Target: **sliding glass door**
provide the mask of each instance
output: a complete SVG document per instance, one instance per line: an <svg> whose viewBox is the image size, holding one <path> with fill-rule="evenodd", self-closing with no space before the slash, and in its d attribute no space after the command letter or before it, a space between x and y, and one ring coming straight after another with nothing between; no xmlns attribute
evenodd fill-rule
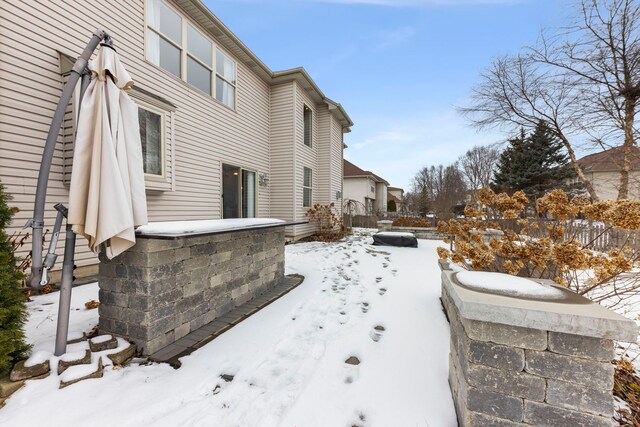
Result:
<svg viewBox="0 0 640 427"><path fill-rule="evenodd" d="M239 167L223 164L223 172L222 176L223 182L223 192L222 196L223 204L223 218L254 218L256 214L256 174L252 171L245 170Z"/></svg>

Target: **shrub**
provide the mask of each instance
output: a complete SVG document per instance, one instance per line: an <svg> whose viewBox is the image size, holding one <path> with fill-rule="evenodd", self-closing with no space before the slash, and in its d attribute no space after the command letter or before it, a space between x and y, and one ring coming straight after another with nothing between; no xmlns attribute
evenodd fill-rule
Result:
<svg viewBox="0 0 640 427"><path fill-rule="evenodd" d="M335 207L334 202L326 205L316 204L306 212L305 216L309 217L311 223L315 224L318 230L317 234L313 236L311 240L323 241L327 242L340 240L344 235L344 233L341 220L337 216L335 212Z"/></svg>
<svg viewBox="0 0 640 427"><path fill-rule="evenodd" d="M479 195L480 206L467 208L465 212L467 218L438 223L438 231L449 235L453 241L453 250L438 249L439 256L478 270L493 271L536 278L550 278L580 294L586 295L597 301L607 299L613 296L620 298L636 293L640 285L639 274L629 274L640 262L640 245L627 245L629 234L616 247L612 247L605 253L594 250L595 243L602 235L615 231L615 227L626 230L640 230L640 201L621 200L592 203L584 196L576 196L571 201L563 190L553 190L537 200L535 209L537 216L527 219L524 214L529 200L523 192L516 192L512 197L504 193L497 194L490 190L482 190Z"/></svg>
<svg viewBox="0 0 640 427"><path fill-rule="evenodd" d="M407 227L434 227L433 219L414 218L408 217L399 217L394 219L393 224L394 226Z"/></svg>
<svg viewBox="0 0 640 427"><path fill-rule="evenodd" d="M8 202L11 198L5 191L4 187L0 182L0 377L8 372L17 361L25 356L28 349L22 328L26 317L26 309L23 297L20 292L19 287L22 283L23 275L16 266L17 261L14 252L13 246L5 230L8 226L13 215L13 210L9 208Z"/></svg>

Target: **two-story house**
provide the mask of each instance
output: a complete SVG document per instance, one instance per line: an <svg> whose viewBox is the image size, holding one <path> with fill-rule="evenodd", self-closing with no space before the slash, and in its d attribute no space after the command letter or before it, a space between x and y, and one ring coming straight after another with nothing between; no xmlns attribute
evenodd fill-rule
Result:
<svg viewBox="0 0 640 427"><path fill-rule="evenodd" d="M98 2L47 2L7 0L0 3L0 179L14 199L12 204L20 209L9 232L19 230L32 215L36 183L44 143L52 116L71 66L97 27L106 30L112 37L119 56L136 83L128 92L138 105L146 183L146 194L150 221L188 220L249 217L269 217L292 221L304 220L306 210L315 203L335 203L340 208L342 188L343 134L350 130L352 121L340 104L328 99L303 68L273 72L199 0L105 0ZM57 202L67 203L73 156L74 106L72 102L59 138L49 182L45 228L51 228L55 214L52 206ZM76 258L79 265L93 265L97 260L79 238ZM287 226L288 238L296 239L313 233L313 225Z"/></svg>
<svg viewBox="0 0 640 427"><path fill-rule="evenodd" d="M379 213L383 213L387 211L387 190L389 183L385 180L372 172L364 170L344 159L344 170L343 175L344 185L344 200L354 200L363 207L364 214L371 215Z"/></svg>

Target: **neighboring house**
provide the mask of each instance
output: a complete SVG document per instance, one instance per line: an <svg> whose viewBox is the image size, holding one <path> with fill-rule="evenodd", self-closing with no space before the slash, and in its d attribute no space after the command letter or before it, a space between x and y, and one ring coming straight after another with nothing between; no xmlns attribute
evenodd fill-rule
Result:
<svg viewBox="0 0 640 427"><path fill-rule="evenodd" d="M404 191L402 188L394 187L388 187L387 192L387 202L394 200L396 207L396 212L401 212L406 210L406 206L404 200Z"/></svg>
<svg viewBox="0 0 640 427"><path fill-rule="evenodd" d="M363 170L346 160L344 160L343 176L344 200L353 200L363 205L365 215L369 215L381 212L383 213L387 211L387 194L388 182L382 178L371 172Z"/></svg>
<svg viewBox="0 0 640 427"><path fill-rule="evenodd" d="M618 147L586 156L577 160L587 177L593 185L597 195L602 200L613 200L617 199L620 182L620 172L623 161L623 154L622 147ZM640 199L640 148L634 148L631 164L631 171L629 177L629 199ZM573 181L569 183L577 182L577 177Z"/></svg>
<svg viewBox="0 0 640 427"><path fill-rule="evenodd" d="M303 68L273 72L253 53L199 0L103 0L99 2L45 2L8 0L0 2L0 28L2 76L0 83L0 178L19 209L9 233L20 229L32 215L37 176L45 139L64 81L68 77L73 60L80 54L96 28L105 29L113 38L115 48L136 84L128 93L138 104L150 221L187 220L246 217L269 217L292 221L306 220L305 213L313 204L334 202L341 208L343 136L353 124L341 105L327 98ZM73 151L74 104L69 106L56 151L49 183L45 228L52 228L55 212L52 207L57 202L67 203ZM97 258L86 250L86 242L79 238L76 258L79 265L95 264ZM295 239L311 234L314 225L299 225L286 228L286 235Z"/></svg>

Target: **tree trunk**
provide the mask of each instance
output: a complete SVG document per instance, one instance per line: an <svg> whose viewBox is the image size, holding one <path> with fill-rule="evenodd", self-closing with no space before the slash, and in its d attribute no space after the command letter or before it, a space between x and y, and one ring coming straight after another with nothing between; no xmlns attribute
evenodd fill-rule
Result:
<svg viewBox="0 0 640 427"><path fill-rule="evenodd" d="M574 150L570 143L564 135L560 134L559 136L563 144L567 150L572 165L575 171L579 178L582 182L585 188L589 194L593 202L599 201L599 198L591 182L588 178L578 163Z"/></svg>
<svg viewBox="0 0 640 427"><path fill-rule="evenodd" d="M632 150L635 144L633 132L634 119L636 102L635 98L631 97L625 100L624 131L623 158L623 162L620 174L620 181L619 190L617 200L628 199L629 181L629 175L631 167L631 162Z"/></svg>

